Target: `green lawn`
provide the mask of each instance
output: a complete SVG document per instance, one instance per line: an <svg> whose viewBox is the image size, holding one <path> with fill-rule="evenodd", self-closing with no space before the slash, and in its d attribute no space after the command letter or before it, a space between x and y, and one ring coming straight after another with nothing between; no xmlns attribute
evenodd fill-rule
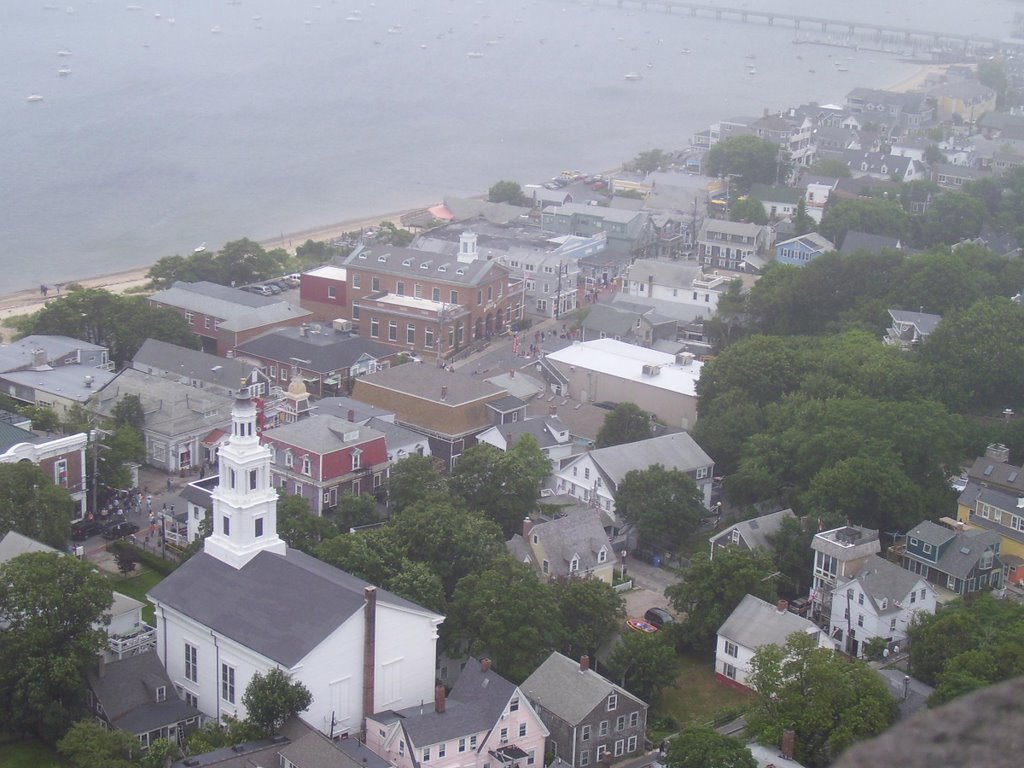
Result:
<svg viewBox="0 0 1024 768"><path fill-rule="evenodd" d="M16 741L0 744L0 765L4 768L54 768L66 766L66 762L59 757L55 751L37 742Z"/></svg>
<svg viewBox="0 0 1024 768"><path fill-rule="evenodd" d="M155 626L155 612L153 607L146 598L146 593L163 579L162 575L140 564L130 577L125 578L117 574L109 576L112 588L117 591L139 600L145 604L142 613L143 619L146 623Z"/></svg>
<svg viewBox="0 0 1024 768"><path fill-rule="evenodd" d="M693 654L681 654L679 658L681 670L673 687L664 689L654 712L655 717L671 717L681 726L709 723L725 710L732 710L752 703L755 695L741 692L717 682L714 675L714 662L713 657Z"/></svg>

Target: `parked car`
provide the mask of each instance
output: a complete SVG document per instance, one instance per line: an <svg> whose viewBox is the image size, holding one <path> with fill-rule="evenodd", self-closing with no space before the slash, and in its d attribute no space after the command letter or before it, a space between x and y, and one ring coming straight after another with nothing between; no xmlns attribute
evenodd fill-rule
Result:
<svg viewBox="0 0 1024 768"><path fill-rule="evenodd" d="M659 629L665 624L674 623L674 617L665 609L655 607L647 610L644 615L644 620Z"/></svg>
<svg viewBox="0 0 1024 768"><path fill-rule="evenodd" d="M98 521L94 520L80 520L72 524L71 529L71 538L75 541L83 541L104 531L104 525Z"/></svg>
<svg viewBox="0 0 1024 768"><path fill-rule="evenodd" d="M138 532L140 527L137 524L126 521L119 521L108 524L104 529L102 535L104 539L113 540L123 538Z"/></svg>
<svg viewBox="0 0 1024 768"><path fill-rule="evenodd" d="M249 286L246 286L241 289L258 295L269 296L273 296L273 291L265 285L253 285Z"/></svg>
<svg viewBox="0 0 1024 768"><path fill-rule="evenodd" d="M291 288L298 288L301 283L301 276L299 273L290 274L281 279L286 284Z"/></svg>
<svg viewBox="0 0 1024 768"><path fill-rule="evenodd" d="M272 282L266 282L263 287L270 291L271 294L274 295L281 294L282 290L278 285Z"/></svg>

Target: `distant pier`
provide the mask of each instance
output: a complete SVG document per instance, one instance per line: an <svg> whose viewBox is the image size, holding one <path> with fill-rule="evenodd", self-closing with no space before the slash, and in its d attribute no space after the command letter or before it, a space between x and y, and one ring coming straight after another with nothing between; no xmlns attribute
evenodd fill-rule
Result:
<svg viewBox="0 0 1024 768"><path fill-rule="evenodd" d="M768 10L756 10L748 8L737 8L688 2L684 0L578 0L581 5L614 7L665 12L671 14L687 14L692 17L744 23L755 23L771 26L786 26L799 31L803 30L899 44L910 47L954 48L967 52L997 48L1000 42L997 38L903 27L871 22L856 22L801 14L779 13Z"/></svg>

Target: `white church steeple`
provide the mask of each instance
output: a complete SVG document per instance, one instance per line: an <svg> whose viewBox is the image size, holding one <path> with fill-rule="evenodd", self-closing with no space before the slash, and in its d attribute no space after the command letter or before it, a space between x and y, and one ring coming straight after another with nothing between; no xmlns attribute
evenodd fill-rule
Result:
<svg viewBox="0 0 1024 768"><path fill-rule="evenodd" d="M204 544L204 552L236 568L241 568L258 553L267 550L282 555L286 554L287 545L277 534L276 523L277 493L270 484L271 449L259 443L256 406L253 400L240 394L232 409L232 429L230 438L219 450L219 485L212 491L213 529Z"/></svg>

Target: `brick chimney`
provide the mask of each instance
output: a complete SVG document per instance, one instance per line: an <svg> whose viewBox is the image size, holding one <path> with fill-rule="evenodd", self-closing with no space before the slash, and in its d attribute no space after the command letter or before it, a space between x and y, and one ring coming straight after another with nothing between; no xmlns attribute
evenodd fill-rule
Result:
<svg viewBox="0 0 1024 768"><path fill-rule="evenodd" d="M483 673L487 673L491 667L491 660L488 658L484 658L480 660L481 670Z"/></svg>
<svg viewBox="0 0 1024 768"><path fill-rule="evenodd" d="M441 391L440 398L442 402L447 399L448 388L446 384L442 384L441 387Z"/></svg>
<svg viewBox="0 0 1024 768"><path fill-rule="evenodd" d="M348 409L347 414L347 420L351 422L354 422L355 413L354 409Z"/></svg>
<svg viewBox="0 0 1024 768"><path fill-rule="evenodd" d="M782 738L781 751L782 755L785 759L792 760L794 756L795 738L795 732L791 729L785 729Z"/></svg>
<svg viewBox="0 0 1024 768"><path fill-rule="evenodd" d="M522 534L523 538L528 538L531 531L534 526L534 523L530 517L526 517L523 521L522 530Z"/></svg>
<svg viewBox="0 0 1024 768"><path fill-rule="evenodd" d="M435 712L442 715L445 711L445 705L446 701L445 694L445 686L439 683L435 688Z"/></svg>
<svg viewBox="0 0 1024 768"><path fill-rule="evenodd" d="M556 417L557 415L557 406L553 405L549 405L549 417Z"/></svg>
<svg viewBox="0 0 1024 768"><path fill-rule="evenodd" d="M581 674L589 670L590 666L590 660L588 655L583 655L580 658L579 670Z"/></svg>
<svg viewBox="0 0 1024 768"><path fill-rule="evenodd" d="M777 604L777 609L780 614L786 613L788 609L788 601L784 600L779 600Z"/></svg>
<svg viewBox="0 0 1024 768"><path fill-rule="evenodd" d="M364 590L365 605L364 628L363 671L363 711L366 716L375 713L374 702L375 670L376 604L377 600L376 587L367 585Z"/></svg>

